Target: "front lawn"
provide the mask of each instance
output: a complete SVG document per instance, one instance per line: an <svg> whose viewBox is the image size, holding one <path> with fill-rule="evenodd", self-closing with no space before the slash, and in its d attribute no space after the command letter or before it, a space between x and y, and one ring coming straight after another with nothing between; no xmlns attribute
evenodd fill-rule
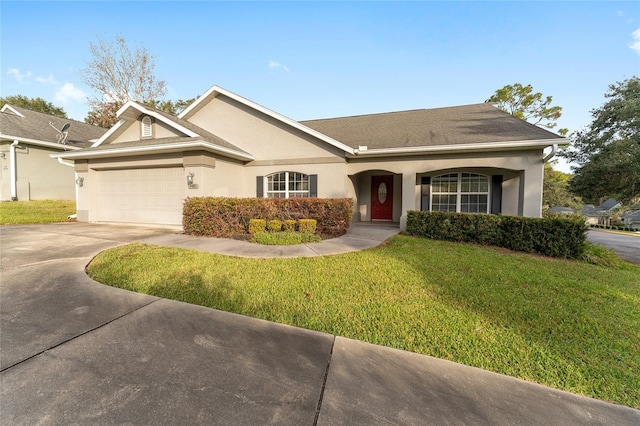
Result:
<svg viewBox="0 0 640 426"><path fill-rule="evenodd" d="M42 201L10 201L0 202L0 224L4 225L9 224L23 224L42 223L61 222L66 221L68 216L76 213L76 205L75 201L60 201L44 200Z"/></svg>
<svg viewBox="0 0 640 426"><path fill-rule="evenodd" d="M88 267L90 276L100 282L134 291L205 306L451 360L577 393L634 407L640 406L640 268L629 264L607 267L509 252L503 250L396 235L380 248L326 257L283 259L245 259L172 248L135 244L109 250L96 257Z"/></svg>

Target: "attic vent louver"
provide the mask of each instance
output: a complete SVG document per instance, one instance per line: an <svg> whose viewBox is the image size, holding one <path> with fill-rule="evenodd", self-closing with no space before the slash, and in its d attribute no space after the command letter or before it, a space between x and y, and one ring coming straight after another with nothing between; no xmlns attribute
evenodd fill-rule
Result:
<svg viewBox="0 0 640 426"><path fill-rule="evenodd" d="M144 116L141 122L141 137L144 138L148 138L152 137L152 121L150 117L148 116Z"/></svg>

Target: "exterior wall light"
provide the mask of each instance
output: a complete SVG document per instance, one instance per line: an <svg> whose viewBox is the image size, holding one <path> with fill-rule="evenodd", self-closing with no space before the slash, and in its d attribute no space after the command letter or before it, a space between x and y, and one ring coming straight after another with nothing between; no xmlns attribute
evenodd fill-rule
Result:
<svg viewBox="0 0 640 426"><path fill-rule="evenodd" d="M84 177L78 177L75 181L76 185L79 187L83 187L83 185Z"/></svg>
<svg viewBox="0 0 640 426"><path fill-rule="evenodd" d="M190 188L194 187L194 173L190 172L191 173L188 173L186 178L187 180L188 187Z"/></svg>

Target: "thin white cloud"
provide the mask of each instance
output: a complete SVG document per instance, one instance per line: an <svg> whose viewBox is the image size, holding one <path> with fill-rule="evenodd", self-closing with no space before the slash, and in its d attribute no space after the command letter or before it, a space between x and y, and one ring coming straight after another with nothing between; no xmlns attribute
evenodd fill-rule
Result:
<svg viewBox="0 0 640 426"><path fill-rule="evenodd" d="M57 85L59 84L58 82L52 74L48 74L50 75L48 77L44 77L40 76L36 77L35 80L40 83L45 84Z"/></svg>
<svg viewBox="0 0 640 426"><path fill-rule="evenodd" d="M287 66L278 62L279 61L270 60L269 63L269 68L272 69L281 69L287 72L291 71L290 70Z"/></svg>
<svg viewBox="0 0 640 426"><path fill-rule="evenodd" d="M10 75L14 77L17 81L21 82L23 81L25 77L27 78L31 76L31 72L28 71L26 74L21 73L19 69L17 68L12 68L7 71L7 75Z"/></svg>
<svg viewBox="0 0 640 426"><path fill-rule="evenodd" d="M55 97L56 101L63 103L78 102L82 102L86 99L86 94L81 90L77 88L71 83L65 83L56 92Z"/></svg>
<svg viewBox="0 0 640 426"><path fill-rule="evenodd" d="M631 34L632 36L633 41L628 45L630 49L634 50L636 53L640 54L640 28L638 28Z"/></svg>

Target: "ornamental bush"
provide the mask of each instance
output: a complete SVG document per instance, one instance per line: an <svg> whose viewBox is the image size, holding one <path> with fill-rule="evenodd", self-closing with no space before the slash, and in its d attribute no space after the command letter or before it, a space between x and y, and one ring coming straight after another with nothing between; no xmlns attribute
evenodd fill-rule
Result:
<svg viewBox="0 0 640 426"><path fill-rule="evenodd" d="M283 222L287 220L313 219L317 221L316 233L323 238L332 238L345 234L349 227L353 211L353 200L346 198L333 199L313 198L291 198L287 199L267 198L190 197L186 199L183 208L183 226L185 234L228 238L249 233L249 223L251 219L279 220Z"/></svg>
<svg viewBox="0 0 640 426"><path fill-rule="evenodd" d="M278 232L282 230L282 221L275 219L271 219L273 220L269 220L267 225L267 229L272 232Z"/></svg>
<svg viewBox="0 0 640 426"><path fill-rule="evenodd" d="M317 221L313 219L300 219L299 222L299 232L303 234L315 234L317 225Z"/></svg>
<svg viewBox="0 0 640 426"><path fill-rule="evenodd" d="M259 232L264 232L266 229L266 220L262 219L250 219L249 224L248 230L251 235L255 234Z"/></svg>
<svg viewBox="0 0 640 426"><path fill-rule="evenodd" d="M407 216L407 234L434 239L497 246L513 250L540 254L548 256L577 259L583 254L587 226L581 216L573 216L542 218L531 218L511 216L414 211L408 211Z"/></svg>
<svg viewBox="0 0 640 426"><path fill-rule="evenodd" d="M294 232L296 229L297 222L298 221L289 219L284 221L283 230L286 232Z"/></svg>

